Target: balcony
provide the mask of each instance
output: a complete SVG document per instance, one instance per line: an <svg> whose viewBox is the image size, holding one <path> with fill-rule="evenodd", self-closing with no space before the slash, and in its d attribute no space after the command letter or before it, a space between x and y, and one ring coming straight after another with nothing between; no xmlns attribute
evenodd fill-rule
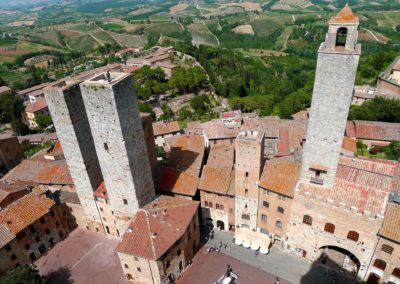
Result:
<svg viewBox="0 0 400 284"><path fill-rule="evenodd" d="M322 185L323 185L323 180L322 178L312 177L311 176L310 182L315 184Z"/></svg>

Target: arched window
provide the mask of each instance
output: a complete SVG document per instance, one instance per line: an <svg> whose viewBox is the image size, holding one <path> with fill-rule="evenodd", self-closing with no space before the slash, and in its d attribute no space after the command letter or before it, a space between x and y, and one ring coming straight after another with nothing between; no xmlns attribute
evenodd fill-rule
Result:
<svg viewBox="0 0 400 284"><path fill-rule="evenodd" d="M212 208L213 208L213 206L212 202L209 202L209 207Z"/></svg>
<svg viewBox="0 0 400 284"><path fill-rule="evenodd" d="M181 254L181 249L178 249L177 251L177 255L180 256Z"/></svg>
<svg viewBox="0 0 400 284"><path fill-rule="evenodd" d="M242 214L241 218L244 220L250 220L250 216L247 214Z"/></svg>
<svg viewBox="0 0 400 284"><path fill-rule="evenodd" d="M128 280L129 280L133 279L132 275L128 273L126 276Z"/></svg>
<svg viewBox="0 0 400 284"><path fill-rule="evenodd" d="M278 220L277 222L276 220L276 227L281 228L282 228L282 222Z"/></svg>
<svg viewBox="0 0 400 284"><path fill-rule="evenodd" d="M216 209L220 209L219 206L218 202L217 204L216 202Z"/></svg>
<svg viewBox="0 0 400 284"><path fill-rule="evenodd" d="M384 270L385 270L386 266L386 262L380 259L375 259L374 264L373 262L373 266L379 269Z"/></svg>
<svg viewBox="0 0 400 284"><path fill-rule="evenodd" d="M208 207L209 205L208 201L205 201L205 207Z"/></svg>
<svg viewBox="0 0 400 284"><path fill-rule="evenodd" d="M222 210L224 210L224 205L222 204L221 203L219 209Z"/></svg>
<svg viewBox="0 0 400 284"><path fill-rule="evenodd" d="M313 221L312 217L308 215L304 215L303 218L303 223L311 226Z"/></svg>
<svg viewBox="0 0 400 284"><path fill-rule="evenodd" d="M388 245L384 244L381 246L381 251L388 253L390 255L391 255L394 249L392 249L394 248Z"/></svg>
<svg viewBox="0 0 400 284"><path fill-rule="evenodd" d="M393 273L392 271L392 275L398 278L400 278L400 268L394 268Z"/></svg>
<svg viewBox="0 0 400 284"><path fill-rule="evenodd" d="M347 239L353 240L354 241L358 241L359 237L359 234L357 232L353 231L349 231L347 235Z"/></svg>
<svg viewBox="0 0 400 284"><path fill-rule="evenodd" d="M261 216L261 221L266 222L267 222L267 215L263 214Z"/></svg>
<svg viewBox="0 0 400 284"><path fill-rule="evenodd" d="M333 234L335 230L335 225L331 223L326 223L324 229L325 232L331 233Z"/></svg>
<svg viewBox="0 0 400 284"><path fill-rule="evenodd" d="M269 203L267 201L263 201L263 207L268 208L269 208Z"/></svg>
<svg viewBox="0 0 400 284"><path fill-rule="evenodd" d="M348 30L347 28L343 27L342 27L337 30L336 41L335 47L336 46L345 46L347 38Z"/></svg>

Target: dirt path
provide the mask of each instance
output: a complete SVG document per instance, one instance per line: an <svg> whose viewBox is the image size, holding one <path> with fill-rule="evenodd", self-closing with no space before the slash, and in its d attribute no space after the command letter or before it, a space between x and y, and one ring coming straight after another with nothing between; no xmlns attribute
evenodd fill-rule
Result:
<svg viewBox="0 0 400 284"><path fill-rule="evenodd" d="M397 31L396 28L396 24L387 14L383 13L383 14L392 24L392 29L396 32Z"/></svg>
<svg viewBox="0 0 400 284"><path fill-rule="evenodd" d="M370 33L377 42L381 43L381 42L372 31L365 28L364 29Z"/></svg>
<svg viewBox="0 0 400 284"><path fill-rule="evenodd" d="M292 19L295 24L296 19L295 16L296 15L292 15Z"/></svg>
<svg viewBox="0 0 400 284"><path fill-rule="evenodd" d="M90 36L98 43L102 46L104 46L104 43L102 42L91 33L90 32Z"/></svg>

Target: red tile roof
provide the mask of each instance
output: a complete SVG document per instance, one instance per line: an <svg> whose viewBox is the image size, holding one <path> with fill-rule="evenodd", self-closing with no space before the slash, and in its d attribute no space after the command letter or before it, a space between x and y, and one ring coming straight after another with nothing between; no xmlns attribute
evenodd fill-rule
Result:
<svg viewBox="0 0 400 284"><path fill-rule="evenodd" d="M104 181L102 181L94 193L94 197L95 196L99 198L105 199L109 199L106 187L105 186Z"/></svg>
<svg viewBox="0 0 400 284"><path fill-rule="evenodd" d="M164 122L160 121L161 122L157 122L153 123L153 130L154 136L158 136L162 135L175 133L180 131L180 129L179 125L177 121L168 122Z"/></svg>
<svg viewBox="0 0 400 284"><path fill-rule="evenodd" d="M379 235L394 241L398 243L400 243L400 204L395 203L393 202L389 202L385 215L383 223L381 228L379 232Z"/></svg>
<svg viewBox="0 0 400 284"><path fill-rule="evenodd" d="M298 181L300 175L301 165L300 163L283 160L276 160L272 161L267 161L264 166L263 172L261 176L259 186L261 187L275 192L292 198L294 197L294 190Z"/></svg>
<svg viewBox="0 0 400 284"><path fill-rule="evenodd" d="M25 112L34 113L44 109L47 108L47 103L45 99L46 98L40 97L38 98L37 98L36 102L28 104L25 109Z"/></svg>
<svg viewBox="0 0 400 284"><path fill-rule="evenodd" d="M348 121L346 127L346 136L354 137L362 139L374 140L391 141L400 141L400 123L391 123L371 121L360 121L354 120L356 121Z"/></svg>
<svg viewBox="0 0 400 284"><path fill-rule="evenodd" d="M232 171L233 173L232 167L214 167L206 165L203 170L202 175L199 186L199 189L202 190L225 195L227 194L230 186Z"/></svg>
<svg viewBox="0 0 400 284"><path fill-rule="evenodd" d="M202 128L205 134L208 138L209 139L213 140L214 139L225 139L236 138L237 134L239 133L240 127L239 125L229 124L231 125L225 125L221 119L214 119L210 121L202 124Z"/></svg>
<svg viewBox="0 0 400 284"><path fill-rule="evenodd" d="M233 167L234 159L234 146L232 145L226 145L222 144L220 145L216 145L212 147L211 148L208 156L207 165L213 167L217 168L220 167Z"/></svg>
<svg viewBox="0 0 400 284"><path fill-rule="evenodd" d="M121 241L118 245L116 250L121 253L132 255L152 260L158 260L169 250L174 243L182 237L191 223L198 209L199 203L200 202L166 196L159 196L157 199L150 203L143 209L138 211L135 215L128 229L123 236Z"/></svg>
<svg viewBox="0 0 400 284"><path fill-rule="evenodd" d="M55 203L52 199L48 199L42 190L36 190L28 194L11 204L7 208L0 212L0 223L6 225L13 234L17 234L46 214L47 214L52 207Z"/></svg>
<svg viewBox="0 0 400 284"><path fill-rule="evenodd" d="M354 14L351 8L350 8L347 3L344 8L342 8L340 12L335 16L331 18L330 22L335 23L357 23L359 22L359 18L356 16Z"/></svg>
<svg viewBox="0 0 400 284"><path fill-rule="evenodd" d="M0 249L2 248L10 242L16 237L7 227L7 226L1 223L0 224Z"/></svg>
<svg viewBox="0 0 400 284"><path fill-rule="evenodd" d="M304 194L308 193L310 197L317 198L317 196L324 201L331 200L333 204L338 205L343 204L347 208L356 207L359 213L370 212L372 216L383 215L385 210L389 192L398 190L399 184L399 163L392 161L362 158L353 158L341 156L339 160L335 184L332 189L326 188L320 186L308 184L301 184L299 193Z"/></svg>
<svg viewBox="0 0 400 284"><path fill-rule="evenodd" d="M199 181L199 177L191 175L185 172L180 172L173 168L169 167L161 167L158 173L155 181L155 185L156 189L177 194L179 194L193 197L196 193L198 187Z"/></svg>
<svg viewBox="0 0 400 284"><path fill-rule="evenodd" d="M353 152L353 153L357 153L357 150L356 139L351 138L346 136L344 136L341 147L346 150Z"/></svg>

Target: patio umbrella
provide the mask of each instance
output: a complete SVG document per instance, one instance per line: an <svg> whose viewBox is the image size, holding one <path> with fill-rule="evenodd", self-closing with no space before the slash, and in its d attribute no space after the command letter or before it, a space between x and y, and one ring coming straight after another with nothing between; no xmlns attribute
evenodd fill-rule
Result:
<svg viewBox="0 0 400 284"><path fill-rule="evenodd" d="M235 240L235 244L240 246L241 244L242 246L243 240L236 238Z"/></svg>
<svg viewBox="0 0 400 284"><path fill-rule="evenodd" d="M268 254L269 252L270 251L266 248L261 248L260 251L261 254Z"/></svg>
<svg viewBox="0 0 400 284"><path fill-rule="evenodd" d="M248 242L243 242L242 246L246 248L250 248L251 244Z"/></svg>
<svg viewBox="0 0 400 284"><path fill-rule="evenodd" d="M256 243L252 243L250 247L251 249L252 250L256 251L261 247Z"/></svg>

